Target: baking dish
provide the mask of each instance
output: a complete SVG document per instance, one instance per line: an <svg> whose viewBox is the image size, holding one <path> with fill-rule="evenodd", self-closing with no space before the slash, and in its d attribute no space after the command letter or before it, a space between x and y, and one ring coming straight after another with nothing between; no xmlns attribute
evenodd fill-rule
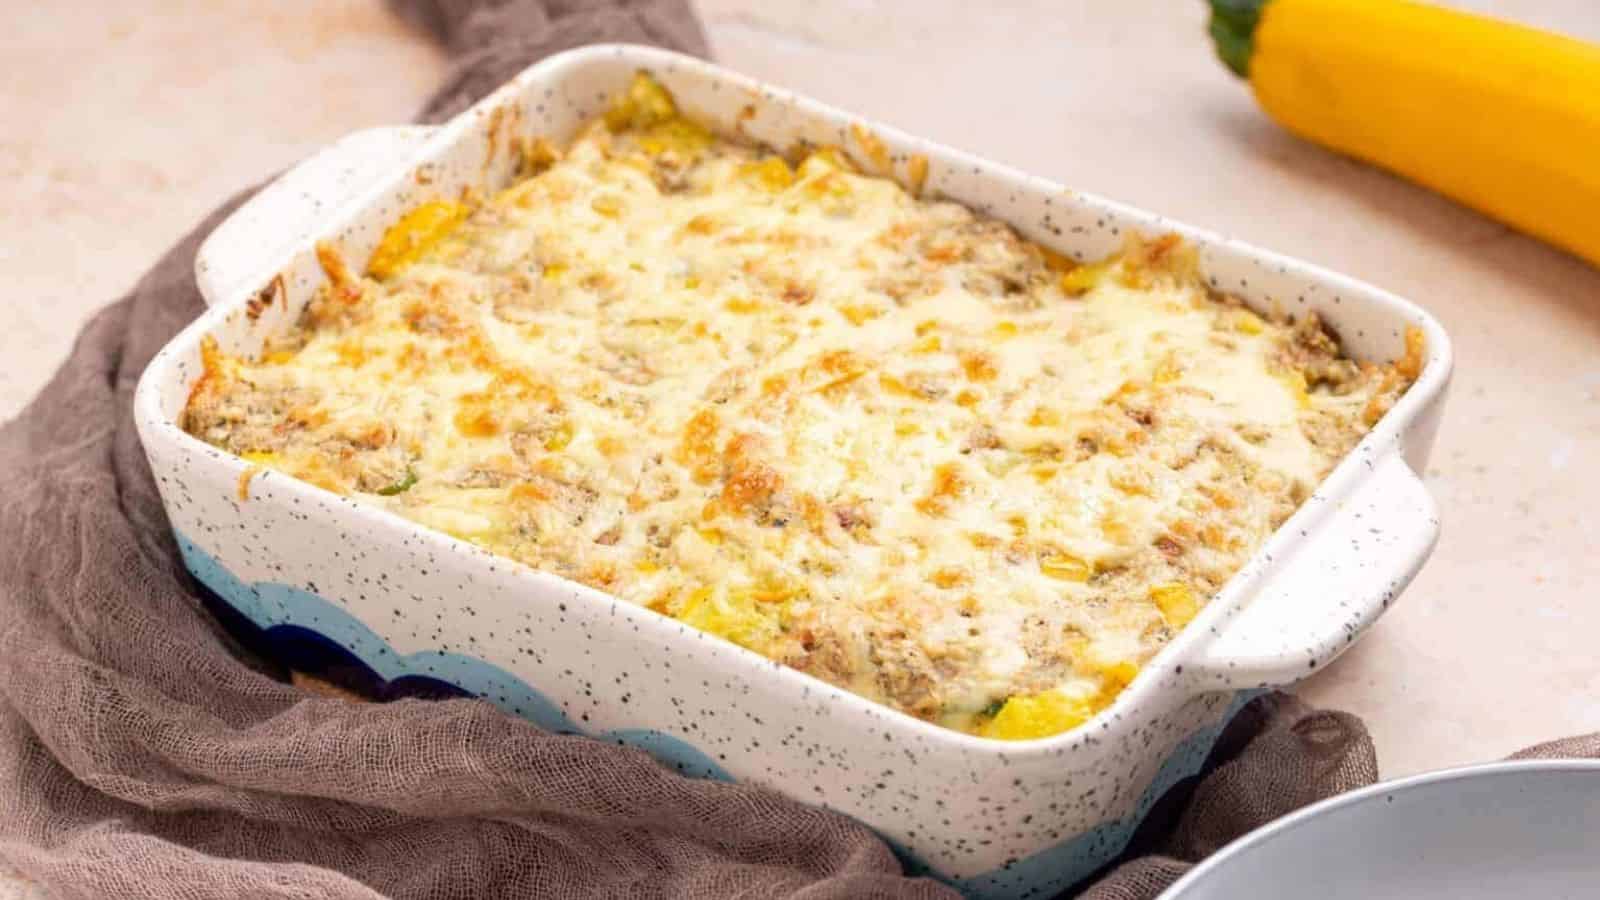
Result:
<svg viewBox="0 0 1600 900"><path fill-rule="evenodd" d="M753 780L852 815L875 827L914 864L978 896L1042 895L1075 882L1114 856L1154 800L1200 764L1229 712L1256 688L1292 683L1330 660L1368 626L1418 569L1438 533L1433 504L1414 473L1430 446L1451 363L1448 339L1434 320L1406 302L1365 285L869 124L903 167L914 153L928 158L927 188L1013 224L1027 236L1081 260L1106 256L1128 231L1178 231L1198 246L1209 279L1259 306L1314 309L1339 331L1356 358L1398 357L1407 325L1423 330L1429 355L1418 381L1311 498L1112 706L1077 731L1033 742L1003 743L951 732L878 706L666 618L272 472L245 479L246 464L183 433L174 422L200 369L199 342L208 334L233 353L254 353L265 336L289 325L322 278L312 245L325 238L362 260L394 217L421 201L504 185L512 175L514 138L530 134L563 140L639 68L651 69L693 117L778 147L801 141L848 146L853 117L689 58L647 48L598 45L542 61L448 125L362 132L305 162L235 213L201 248L196 277L212 308L159 354L141 380L135 414L181 548L193 572L256 628L330 641L385 680L429 677L483 696L546 727L634 742L689 773Z"/></svg>

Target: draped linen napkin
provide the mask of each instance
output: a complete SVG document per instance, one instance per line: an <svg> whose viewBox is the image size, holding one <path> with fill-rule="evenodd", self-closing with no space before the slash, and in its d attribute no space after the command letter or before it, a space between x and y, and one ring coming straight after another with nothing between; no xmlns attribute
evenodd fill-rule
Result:
<svg viewBox="0 0 1600 900"><path fill-rule="evenodd" d="M243 198L235 198L168 252L130 292L86 325L67 362L20 417L0 429L0 861L62 897L655 897L930 898L955 896L936 881L904 877L893 854L871 831L848 818L798 803L759 787L686 779L635 750L577 737L549 735L476 699L364 702L313 689L236 643L205 610L200 590L181 565L130 415L133 385L153 354L203 308L190 271L198 243ZM1203 776L1168 795L1138 834L1124 862L1086 892L1094 898L1152 898L1190 864L1253 827L1300 806L1376 779L1373 747L1359 721L1272 694L1249 705L1226 731ZM449 48L457 65L420 117L431 122L450 116L544 54L595 41L639 41L704 55L706 40L684 0L391 0L394 8ZM1596 755L1600 738L1531 750L1536 755Z"/></svg>

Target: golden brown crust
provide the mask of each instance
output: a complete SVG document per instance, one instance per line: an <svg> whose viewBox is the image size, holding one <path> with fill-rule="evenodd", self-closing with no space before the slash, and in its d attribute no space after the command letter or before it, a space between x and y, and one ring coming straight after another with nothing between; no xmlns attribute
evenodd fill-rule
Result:
<svg viewBox="0 0 1600 900"><path fill-rule="evenodd" d="M361 278L330 245L318 248L329 281L294 328L251 362L202 345L202 371L182 420L191 433L263 465L360 499L539 568L601 588L904 711L953 727L1009 738L1060 731L1104 705L1206 602L1422 369L1420 335L1395 366L1353 364L1317 317L1263 316L1203 286L1194 250L1172 235L1133 239L1118 257L1082 266L954 203L923 201L885 178L860 176L837 149L814 149L794 163L756 148L719 140L680 117L659 89L636 85L610 122L587 127L565 151L518 143L525 178L459 218L448 204L409 213ZM873 135L852 138L882 174L894 161Z"/></svg>

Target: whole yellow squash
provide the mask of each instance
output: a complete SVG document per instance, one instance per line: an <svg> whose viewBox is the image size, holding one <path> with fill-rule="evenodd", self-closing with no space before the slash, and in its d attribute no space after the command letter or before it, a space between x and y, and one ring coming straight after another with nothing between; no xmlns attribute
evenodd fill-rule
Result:
<svg viewBox="0 0 1600 900"><path fill-rule="evenodd" d="M1260 104L1272 118L1297 135L1400 174L1600 265L1600 46L1507 22L1408 0L1211 0L1210 33L1224 62L1250 83Z"/></svg>

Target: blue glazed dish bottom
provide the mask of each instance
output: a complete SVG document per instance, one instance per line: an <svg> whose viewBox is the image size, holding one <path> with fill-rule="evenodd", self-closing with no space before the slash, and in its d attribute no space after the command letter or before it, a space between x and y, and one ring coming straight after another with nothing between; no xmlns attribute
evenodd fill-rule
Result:
<svg viewBox="0 0 1600 900"><path fill-rule="evenodd" d="M265 657L294 670L319 675L378 699L479 697L550 732L585 736L640 748L665 765L688 776L733 781L733 776L705 753L675 736L644 728L592 732L578 727L557 703L516 676L484 660L465 654L433 650L400 655L382 638L342 608L313 592L280 583L245 583L181 533L176 538L187 568L213 594L208 606L235 637ZM975 898L1038 898L1052 896L1099 873L1119 857L1148 813L1164 796L1201 771L1222 730L1240 708L1260 692L1238 692L1218 722L1189 736L1168 756L1128 817L1108 822L990 872L959 878L948 878L893 841L888 841L910 874L934 877Z"/></svg>

